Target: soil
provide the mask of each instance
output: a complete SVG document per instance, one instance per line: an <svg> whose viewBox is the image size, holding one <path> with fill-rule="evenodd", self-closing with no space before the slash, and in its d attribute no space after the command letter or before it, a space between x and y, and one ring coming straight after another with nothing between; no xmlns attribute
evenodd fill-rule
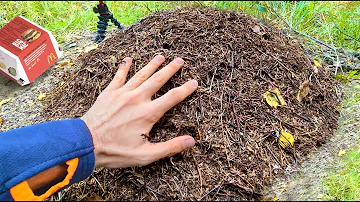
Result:
<svg viewBox="0 0 360 202"><path fill-rule="evenodd" d="M337 126L339 98L338 84L331 76L331 72L321 67L316 68L302 50L299 44L276 28L272 28L244 13L223 12L207 9L192 9L188 8L155 13L141 20L124 31L119 31L110 36L95 49L81 56L74 67L60 74L64 82L49 98L49 104L38 121L43 121L82 116L91 106L100 92L109 84L117 69L118 61L127 56L134 57L134 67L129 74L130 78L156 54L163 54L169 62L176 57L181 57L186 61L183 69L178 73L158 92L154 96L154 100L172 88L180 85L191 78L196 78L200 84L198 90L184 101L169 111L152 129L149 140L153 142L165 141L176 136L186 134L192 135L197 141L196 146L190 150L141 168L115 169L100 169L84 182L74 186L64 194L64 200L78 200L84 197L84 193L93 193L106 200L229 200L260 199L263 195L263 189L271 179L282 173L304 156L329 140ZM266 103L263 94L271 89L279 89L287 105L272 108ZM279 146L277 134L283 131L291 133L295 140L294 146L284 149ZM300 91L302 100L298 101L296 94ZM308 82L308 87L302 87Z"/></svg>
<svg viewBox="0 0 360 202"><path fill-rule="evenodd" d="M27 89L25 88L29 86L23 87L21 86L15 82L14 82L5 76L6 75L0 74L0 87L1 85L0 92L0 97L11 96L11 97L16 95L18 91L20 93L21 91Z"/></svg>

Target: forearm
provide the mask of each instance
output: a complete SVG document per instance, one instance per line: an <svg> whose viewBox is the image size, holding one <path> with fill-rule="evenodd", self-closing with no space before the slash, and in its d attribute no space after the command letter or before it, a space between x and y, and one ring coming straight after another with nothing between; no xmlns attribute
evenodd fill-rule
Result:
<svg viewBox="0 0 360 202"><path fill-rule="evenodd" d="M12 199L33 200L42 200L59 190L71 184L84 179L91 174L94 167L95 161L93 149L92 137L84 122L79 119L73 119L71 120L55 121L31 126L0 133L0 158L2 162L0 165L1 174L0 175L0 200L9 200L9 195ZM47 190L39 192L45 192L40 197L34 191L42 188L50 183L55 184ZM16 190L25 190L20 192Z"/></svg>

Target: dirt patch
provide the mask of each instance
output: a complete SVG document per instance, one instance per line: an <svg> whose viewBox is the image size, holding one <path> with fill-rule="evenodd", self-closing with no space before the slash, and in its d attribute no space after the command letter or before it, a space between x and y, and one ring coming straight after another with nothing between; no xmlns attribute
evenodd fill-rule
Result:
<svg viewBox="0 0 360 202"><path fill-rule="evenodd" d="M70 60L75 60L80 54L84 52L84 48L89 45L96 35L93 32L85 31L72 36L70 41L64 46L64 55L51 67L47 70L32 83L26 86L21 86L0 73L0 101L11 98L10 101L0 107L0 117L3 121L0 125L0 132L33 124L38 122L36 118L42 114L43 103L37 99L40 93L51 92L58 84L61 80L59 76L59 72L63 72L67 69L72 68L68 65L58 65L65 62L69 63Z"/></svg>
<svg viewBox="0 0 360 202"><path fill-rule="evenodd" d="M141 168L115 169L100 169L95 171L91 177L64 192L64 200L79 200L88 196L97 195L106 200L233 200L256 199L262 197L264 187L269 181L328 140L337 126L338 110L337 83L323 67L315 68L296 42L285 35L279 30L265 25L246 14L216 11L207 9L182 9L155 13L141 20L124 31L117 32L101 43L98 48L82 56L76 67L62 74L63 83L53 95L43 117L39 121L82 116L94 102L98 95L108 84L115 74L117 63L113 60L119 61L128 55L134 58L134 68L130 70L129 77L133 75L157 54L164 54L168 62L177 57L182 57L185 61L184 68L179 72L158 92L154 95L154 99L190 79L194 78L199 81L199 88L194 94L172 109L155 125L150 134L150 140L154 142L167 140L178 135L190 134L198 141L193 149ZM277 87L287 104L276 108L270 107L263 97L264 93ZM285 151L279 146L276 135L282 130L291 133L295 140L294 148ZM300 87L306 80L310 81L309 92L300 103L296 98Z"/></svg>
<svg viewBox="0 0 360 202"><path fill-rule="evenodd" d="M0 100L4 99L4 98L9 96L13 96L19 93L26 88L21 86L4 75L2 74L0 74L0 87L1 85L0 92Z"/></svg>

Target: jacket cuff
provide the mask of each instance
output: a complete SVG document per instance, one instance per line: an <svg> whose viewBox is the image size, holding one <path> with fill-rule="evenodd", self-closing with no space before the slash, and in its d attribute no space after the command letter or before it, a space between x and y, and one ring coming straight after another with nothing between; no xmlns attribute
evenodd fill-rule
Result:
<svg viewBox="0 0 360 202"><path fill-rule="evenodd" d="M0 198L11 195L13 200L43 200L58 191L74 183L87 178L93 171L95 164L94 148L91 134L83 120L79 119L72 119L68 120L53 121L8 131L1 133L2 147L0 150L0 158L6 161L0 165L2 172L0 175ZM44 194L40 196L35 196L25 180L47 169L64 162L68 165L67 175L63 181L53 186Z"/></svg>

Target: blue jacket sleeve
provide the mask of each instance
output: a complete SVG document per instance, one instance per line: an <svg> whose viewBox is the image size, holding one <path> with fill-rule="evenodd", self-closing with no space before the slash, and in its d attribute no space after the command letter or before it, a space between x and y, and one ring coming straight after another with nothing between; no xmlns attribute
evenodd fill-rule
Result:
<svg viewBox="0 0 360 202"><path fill-rule="evenodd" d="M91 135L85 123L80 119L68 119L70 120L53 121L12 130L6 132L0 133L0 200L11 200L16 199L10 189L20 184L29 178L47 169L59 164L75 159L76 161L75 170L72 174L68 185L82 180L88 177L93 171L95 163L95 158L93 152L94 148ZM22 198L26 200L33 200L38 198Z"/></svg>

